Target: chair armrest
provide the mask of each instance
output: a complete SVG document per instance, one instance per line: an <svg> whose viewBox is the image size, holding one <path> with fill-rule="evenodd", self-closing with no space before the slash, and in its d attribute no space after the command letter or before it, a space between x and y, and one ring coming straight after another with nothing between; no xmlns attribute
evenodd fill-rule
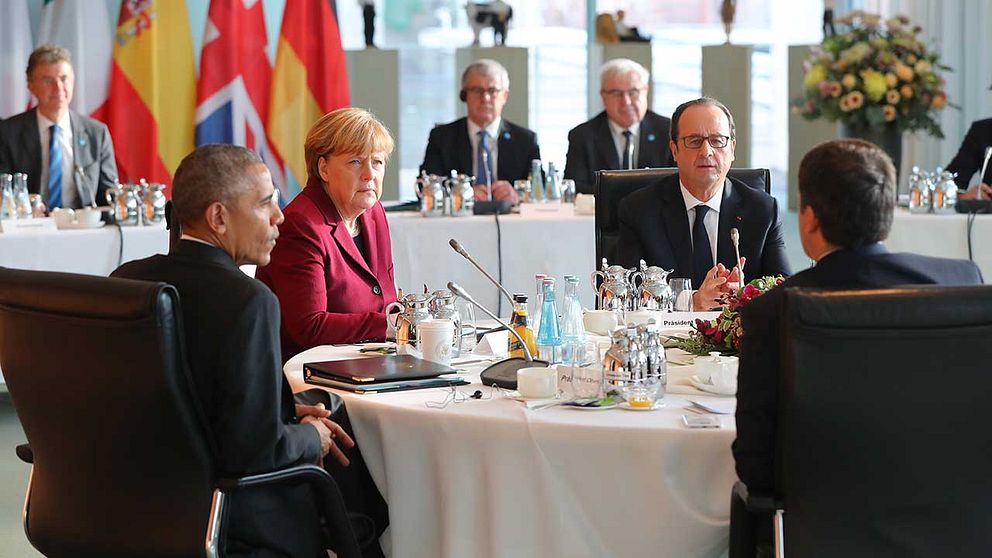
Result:
<svg viewBox="0 0 992 558"><path fill-rule="evenodd" d="M23 444L16 446L15 451L17 457L26 463L33 464L33 452L28 444Z"/></svg>
<svg viewBox="0 0 992 558"><path fill-rule="evenodd" d="M325 526L330 536L331 549L340 558L361 557L360 547L370 543L375 530L364 523L371 523L371 519L358 515L349 514L345 507L343 497L335 480L326 470L315 465L300 465L284 469L238 478L222 478L217 480L217 487L224 492L232 492L266 486L291 486L303 483L309 484L314 491L316 497L318 510L325 519ZM356 526L361 533L372 532L362 541L356 540Z"/></svg>
<svg viewBox="0 0 992 558"><path fill-rule="evenodd" d="M741 481L737 481L734 485L733 490L736 495L744 502L749 512L756 513L765 512L772 513L777 510L784 509L784 503L776 500L773 496L765 494L750 494L747 485Z"/></svg>

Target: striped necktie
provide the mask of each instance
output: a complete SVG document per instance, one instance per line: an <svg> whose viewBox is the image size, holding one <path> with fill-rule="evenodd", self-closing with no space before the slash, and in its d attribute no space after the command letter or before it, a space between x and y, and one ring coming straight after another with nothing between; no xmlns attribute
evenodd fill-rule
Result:
<svg viewBox="0 0 992 558"><path fill-rule="evenodd" d="M49 159L48 172L48 202L47 207L50 209L62 207L62 168L63 156L59 139L60 129L57 124L52 124L50 128Z"/></svg>

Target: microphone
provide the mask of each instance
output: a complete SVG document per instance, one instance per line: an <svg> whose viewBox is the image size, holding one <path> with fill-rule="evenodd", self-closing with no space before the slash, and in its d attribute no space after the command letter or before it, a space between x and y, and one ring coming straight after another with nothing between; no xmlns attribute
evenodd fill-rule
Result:
<svg viewBox="0 0 992 558"><path fill-rule="evenodd" d="M449 245L459 254L465 258L477 268L490 282L494 284L510 303L512 309L513 299L511 294L478 263L462 246L458 241L452 238L453 239L449 239Z"/></svg>
<svg viewBox="0 0 992 558"><path fill-rule="evenodd" d="M448 282L447 287L452 293L474 305L505 328L520 342L524 352L524 357L512 357L496 362L481 372L480 377L485 385L496 385L505 389L517 390L517 380L516 375L518 370L528 367L549 367L549 362L534 359L525 341L512 327L479 303L466 291L459 285L453 282Z"/></svg>
<svg viewBox="0 0 992 558"><path fill-rule="evenodd" d="M632 170L634 167L634 146L633 142L629 142L627 147L628 165L627 170Z"/></svg>
<svg viewBox="0 0 992 558"><path fill-rule="evenodd" d="M488 151L482 150L482 160L486 179L485 182L487 190L487 201L493 202L492 179L491 167L489 161L489 156Z"/></svg>
<svg viewBox="0 0 992 558"><path fill-rule="evenodd" d="M743 264L741 264L741 259L739 249L739 232L737 228L730 228L730 237L735 250L736 260L736 265L739 266L741 278L740 279L743 283Z"/></svg>
<svg viewBox="0 0 992 558"><path fill-rule="evenodd" d="M981 184L984 179L986 171L987 170L990 158L992 158L992 146L988 146L985 150L984 159L980 174L979 175L979 184L976 199L984 199Z"/></svg>

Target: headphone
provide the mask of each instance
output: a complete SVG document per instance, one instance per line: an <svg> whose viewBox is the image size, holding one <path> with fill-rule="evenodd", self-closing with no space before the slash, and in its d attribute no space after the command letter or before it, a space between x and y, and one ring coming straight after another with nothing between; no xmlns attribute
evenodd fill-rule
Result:
<svg viewBox="0 0 992 558"><path fill-rule="evenodd" d="M459 95L459 99L463 102L467 102L467 91L463 88L462 90L461 88Z"/></svg>

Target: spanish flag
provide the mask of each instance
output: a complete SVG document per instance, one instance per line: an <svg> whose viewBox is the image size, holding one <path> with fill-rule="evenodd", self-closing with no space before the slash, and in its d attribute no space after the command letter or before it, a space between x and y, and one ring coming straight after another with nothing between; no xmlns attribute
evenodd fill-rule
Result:
<svg viewBox="0 0 992 558"><path fill-rule="evenodd" d="M171 185L171 177L183 157L193 149L196 100L196 79L192 41L185 0L130 0L121 3L119 21L114 38L110 88L105 117L114 141L118 169L122 181L137 182L140 178Z"/></svg>
<svg viewBox="0 0 992 558"><path fill-rule="evenodd" d="M304 158L304 142L306 134L312 124L326 113L348 105L349 99L346 62L335 17L327 0L294 0L286 3L277 50L273 77L267 130L274 147L282 157L298 184L305 184L307 177Z"/></svg>

